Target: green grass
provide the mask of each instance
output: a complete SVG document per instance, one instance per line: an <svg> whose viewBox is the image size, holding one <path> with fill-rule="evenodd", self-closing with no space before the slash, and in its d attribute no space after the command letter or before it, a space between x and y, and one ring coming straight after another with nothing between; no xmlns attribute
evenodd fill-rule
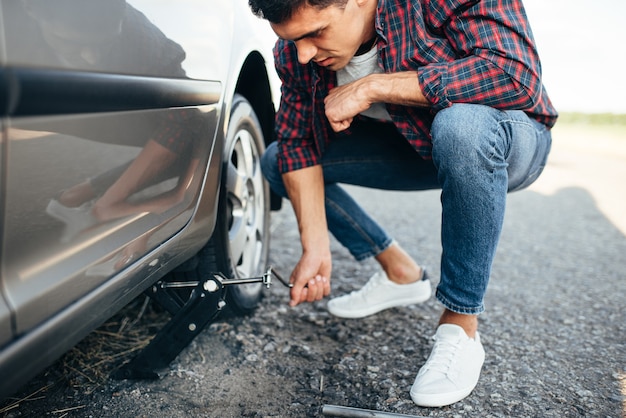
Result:
<svg viewBox="0 0 626 418"><path fill-rule="evenodd" d="M568 112L559 113L558 123L563 124L574 124L597 125L608 126L606 125L615 126L626 127L626 114L600 113L590 113Z"/></svg>
<svg viewBox="0 0 626 418"><path fill-rule="evenodd" d="M568 131L575 130L581 132L586 132L593 135L602 133L603 136L621 140L626 140L626 114L596 113L582 113L564 112L560 114L555 127L555 131L568 130Z"/></svg>

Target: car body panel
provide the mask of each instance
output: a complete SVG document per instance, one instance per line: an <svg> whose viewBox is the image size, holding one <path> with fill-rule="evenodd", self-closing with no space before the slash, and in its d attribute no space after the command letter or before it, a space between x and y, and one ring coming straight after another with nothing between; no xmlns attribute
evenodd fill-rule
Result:
<svg viewBox="0 0 626 418"><path fill-rule="evenodd" d="M180 198L168 199L178 185L170 178L132 196L145 202L146 210L88 228L72 236L69 228L46 214L46 206L57 193L68 185L76 184L126 163L140 152L139 147L106 143L61 133L65 130L93 130L104 122L114 124L125 132L136 132L143 122L148 124L152 117L165 118L178 111L169 109L128 114L73 116L70 125L65 116L63 124L54 117L15 118L9 130L4 230L3 277L9 302L14 308L16 333L21 334L100 284L125 266L116 267L128 245L135 257L141 257L181 230L190 218L195 205L212 144L204 144L195 151L202 159L192 174ZM202 111L202 122L212 126L216 125L214 108L209 106ZM57 167L73 167L61 172ZM60 125L55 132L51 130L52 125ZM191 167L185 166L180 169L185 171Z"/></svg>
<svg viewBox="0 0 626 418"><path fill-rule="evenodd" d="M182 46L169 38L138 10L123 1L109 0L105 2L35 2L6 1L2 3L3 15L10 16L5 27L6 60L10 64L4 72L9 85L16 86L8 98L10 119L7 138L5 220L2 269L6 296L15 313L15 333L22 334L102 283L126 265L122 263L124 256L141 257L180 230L191 218L190 208L195 207L214 142L222 87L219 82L188 80L182 65L188 56ZM141 151L151 146L168 155L155 154L151 159L177 157L173 172L163 180L132 195L146 209L102 224L86 218L79 234L74 226L50 217L46 206L66 188L89 179L107 191L131 161L140 159ZM215 56L216 66L207 58L202 74L208 79L220 80L221 67L226 57ZM225 22L206 22L224 32ZM166 134L183 145L168 143ZM88 44L80 39L88 35L93 38ZM68 211L79 221L81 215Z"/></svg>
<svg viewBox="0 0 626 418"><path fill-rule="evenodd" d="M0 294L0 344L3 344L10 340L12 335L11 326L11 317L10 312L6 303L3 296Z"/></svg>
<svg viewBox="0 0 626 418"><path fill-rule="evenodd" d="M11 324L11 313L6 302L5 296L5 292L2 280L0 280L0 347L10 340L13 334ZM4 212L4 200L2 192L4 188L4 151L6 139L5 138L5 121L0 116L0 218ZM5 85L0 78L0 115L3 114L3 108L7 102ZM0 66L4 65L5 61L5 55L4 38L0 30ZM4 27L2 10L0 7L0 27ZM2 247L0 242L0 252Z"/></svg>
<svg viewBox="0 0 626 418"><path fill-rule="evenodd" d="M0 397L49 363L165 274L197 253L210 237L215 226L225 139L231 102L235 92L245 95L262 117L266 136L270 137L277 86L271 55L272 37L259 36L259 28L269 34L269 27L249 12L246 0L177 0L0 0L0 266L0 375L12 377L0 380ZM87 180L100 197L143 179L114 214L97 220L83 210L56 206L63 191Z"/></svg>

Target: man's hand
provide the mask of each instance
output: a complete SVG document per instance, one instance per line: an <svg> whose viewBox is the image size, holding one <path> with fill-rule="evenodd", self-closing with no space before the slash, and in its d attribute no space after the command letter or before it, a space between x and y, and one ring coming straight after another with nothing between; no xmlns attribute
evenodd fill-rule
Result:
<svg viewBox="0 0 626 418"><path fill-rule="evenodd" d="M325 112L332 128L336 132L347 129L356 115L366 110L374 103L382 103L421 107L427 107L431 105L424 95L419 84L417 72L413 71L379 74L371 74L350 83L332 89L325 99Z"/></svg>
<svg viewBox="0 0 626 418"><path fill-rule="evenodd" d="M330 294L331 260L330 252L323 252L319 254L304 253L300 260L292 273L290 280L293 285L290 294L291 298L290 302L290 306L295 306L303 302L313 302L321 299Z"/></svg>
<svg viewBox="0 0 626 418"><path fill-rule="evenodd" d="M363 78L347 84L337 87L331 90L325 100L325 112L332 129L337 132L347 129L351 124L354 117L361 112L367 110L371 104L368 100L363 88Z"/></svg>

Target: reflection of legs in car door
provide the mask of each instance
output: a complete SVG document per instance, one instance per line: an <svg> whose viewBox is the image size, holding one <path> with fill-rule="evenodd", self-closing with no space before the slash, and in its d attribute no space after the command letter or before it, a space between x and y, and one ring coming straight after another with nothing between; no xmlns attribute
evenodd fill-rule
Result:
<svg viewBox="0 0 626 418"><path fill-rule="evenodd" d="M67 225L65 236L67 240L80 231L98 223L137 213L139 209L126 201L130 196L143 188L157 183L167 178L180 174L180 168L175 162L180 159L179 155L154 141L149 141L135 159L76 185L61 193L58 200L52 199L46 210L49 215L63 222Z"/></svg>
<svg viewBox="0 0 626 418"><path fill-rule="evenodd" d="M161 174L168 168L172 166L179 156L175 153L157 142L150 140L142 150L113 185L106 190L102 196L95 201L92 211L93 215L100 221L105 221L129 215L136 212L132 205L127 202L128 197L145 187L154 184L154 179L161 178Z"/></svg>
<svg viewBox="0 0 626 418"><path fill-rule="evenodd" d="M101 195L119 179L124 172L129 167L133 160L116 167L115 167L96 176L88 179L61 192L58 198L59 203L67 207L74 208L92 200Z"/></svg>

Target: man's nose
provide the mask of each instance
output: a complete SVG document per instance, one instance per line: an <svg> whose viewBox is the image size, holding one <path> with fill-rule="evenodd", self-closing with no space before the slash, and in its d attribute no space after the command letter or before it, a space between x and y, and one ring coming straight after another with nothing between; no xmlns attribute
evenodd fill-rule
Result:
<svg viewBox="0 0 626 418"><path fill-rule="evenodd" d="M298 55L298 60L300 64L306 64L310 62L314 58L317 53L318 49L310 40L303 39L296 42L296 46Z"/></svg>

